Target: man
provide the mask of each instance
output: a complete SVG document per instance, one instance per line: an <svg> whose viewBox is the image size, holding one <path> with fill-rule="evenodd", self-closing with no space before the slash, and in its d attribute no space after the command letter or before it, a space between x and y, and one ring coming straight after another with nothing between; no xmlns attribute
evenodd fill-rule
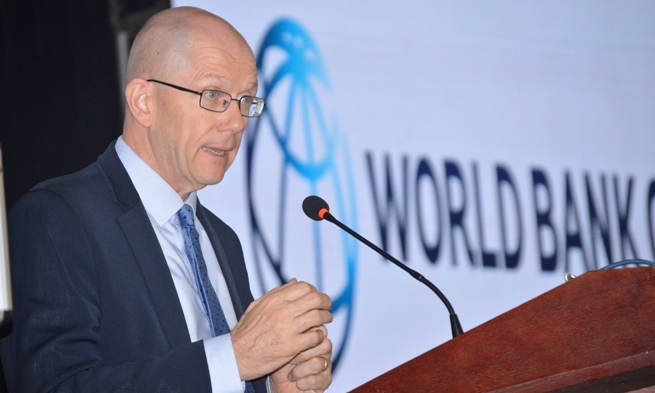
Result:
<svg viewBox="0 0 655 393"><path fill-rule="evenodd" d="M229 24L213 14L185 6L161 12L149 20L135 39L128 63L125 93L126 113L122 138L112 144L96 163L78 173L42 183L21 199L11 211L9 223L14 299L14 332L1 342L1 357L10 392L244 392L266 392L268 382L271 392L325 391L331 381L331 343L324 325L332 320L329 296L317 292L311 285L293 280L253 302L240 244L234 232L197 201L196 190L220 182L236 155L249 116L258 116L264 101L256 97L257 73L254 57L243 37Z"/></svg>

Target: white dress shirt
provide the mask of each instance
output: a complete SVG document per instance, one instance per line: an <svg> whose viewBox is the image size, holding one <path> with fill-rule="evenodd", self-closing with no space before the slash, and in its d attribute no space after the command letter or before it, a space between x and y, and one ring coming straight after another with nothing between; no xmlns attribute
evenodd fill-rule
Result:
<svg viewBox="0 0 655 393"><path fill-rule="evenodd" d="M231 339L229 334L213 337L197 290L192 269L185 252L182 231L177 214L178 210L186 203L192 207L195 216L197 199L196 192L192 192L186 201L182 200L175 190L148 165L119 137L115 146L118 155L138 193L147 213L168 265L182 308L190 336L192 342L203 340L210 376L213 393L243 393L246 385L241 381ZM200 239L202 253L206 263L208 275L218 297L230 329L234 327L237 321L236 316L229 292L214 251L206 232L196 216L195 223Z"/></svg>

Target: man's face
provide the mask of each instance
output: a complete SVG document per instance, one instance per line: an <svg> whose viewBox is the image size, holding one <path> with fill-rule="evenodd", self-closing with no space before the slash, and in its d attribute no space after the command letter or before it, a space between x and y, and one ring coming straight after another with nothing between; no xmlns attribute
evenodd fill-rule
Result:
<svg viewBox="0 0 655 393"><path fill-rule="evenodd" d="M221 181L236 156L248 119L240 114L238 101L232 101L225 112L219 113L208 111L199 106L199 96L158 84L153 86L156 103L153 110L153 123L148 132L148 137L156 163L156 171L184 198L191 192ZM234 99L246 95L257 95L257 71L252 53L241 45L218 45L214 40L195 40L188 49L192 64L183 70L174 74L164 81L197 91L208 89L217 90L229 93Z"/></svg>

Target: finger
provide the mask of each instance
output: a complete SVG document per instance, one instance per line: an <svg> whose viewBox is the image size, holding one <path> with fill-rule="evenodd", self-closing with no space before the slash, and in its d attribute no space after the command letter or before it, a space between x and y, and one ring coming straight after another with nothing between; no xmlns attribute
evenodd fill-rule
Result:
<svg viewBox="0 0 655 393"><path fill-rule="evenodd" d="M325 294L317 292L310 292L298 298L291 300L296 295L281 291L271 296L266 295L268 299L261 299L263 303L261 307L271 310L278 322L289 327L294 335L299 335L304 333L309 330L331 322L333 317L329 310L330 310L332 302L329 296Z"/></svg>
<svg viewBox="0 0 655 393"><path fill-rule="evenodd" d="M326 338L328 335L328 331L326 326L324 325L322 325L315 328L316 329L321 330Z"/></svg>
<svg viewBox="0 0 655 393"><path fill-rule="evenodd" d="M326 389L330 385L332 378L331 372L332 368L331 360L322 357L318 357L294 367L290 372L288 377L290 381L295 382L297 388L303 391L307 390L322 391Z"/></svg>
<svg viewBox="0 0 655 393"><path fill-rule="evenodd" d="M312 285L306 282L300 281L296 281L294 282L290 281L285 284L270 291L262 297L279 299L285 301L289 302L293 302L311 293L318 293L317 289Z"/></svg>
<svg viewBox="0 0 655 393"><path fill-rule="evenodd" d="M291 360L289 364L296 365L302 363L310 359L321 356L327 358L331 357L333 347L331 341L325 337L320 344L314 347L308 349L300 353Z"/></svg>
<svg viewBox="0 0 655 393"><path fill-rule="evenodd" d="M294 382L312 375L315 375L326 372L331 367L331 361L329 356L324 357L315 357L307 361L297 365L290 371L288 376L289 380Z"/></svg>
<svg viewBox="0 0 655 393"><path fill-rule="evenodd" d="M319 329L313 329L302 334L297 337L294 344L294 356L289 358L289 362L302 353L318 346L321 345L326 338L323 332ZM320 353L327 352L327 349L320 349L315 352ZM307 356L303 356L304 359L308 358Z"/></svg>
<svg viewBox="0 0 655 393"><path fill-rule="evenodd" d="M312 292L293 301L288 304L291 317L297 333L302 333L308 330L331 322L333 318L330 312L332 302L329 296L325 294L317 292Z"/></svg>
<svg viewBox="0 0 655 393"><path fill-rule="evenodd" d="M332 376L331 372L327 372L316 375L311 375L305 378L300 379L295 382L297 389L301 391L309 391L317 393L325 391L330 385L332 381Z"/></svg>
<svg viewBox="0 0 655 393"><path fill-rule="evenodd" d="M332 299L327 294L320 292L308 292L297 299L298 304L303 304L312 309L316 308L317 309L327 310L331 310L332 306Z"/></svg>
<svg viewBox="0 0 655 393"><path fill-rule="evenodd" d="M330 323L333 318L332 314L325 310L315 309L305 312L304 314L298 315L293 319L293 323L295 326L295 332L300 335L315 334L319 331L321 332L321 340L315 344L317 345L322 341L322 337L325 337L327 331L317 330L318 327Z"/></svg>
<svg viewBox="0 0 655 393"><path fill-rule="evenodd" d="M247 307L246 312L254 308L262 301L267 299L269 297L266 295L272 294L278 292L284 288L294 284L298 282L296 278L291 278L288 282L278 287L275 287L258 299L257 299L250 303L251 304Z"/></svg>
<svg viewBox="0 0 655 393"><path fill-rule="evenodd" d="M295 278L282 285L271 290L249 305L246 312L258 307L265 307L282 308L287 307L289 303L295 302L304 296L311 293L317 293L315 288L309 284L297 282ZM296 314L305 312L312 306L307 304L304 309L298 310L297 309ZM297 305L295 308L298 309Z"/></svg>
<svg viewBox="0 0 655 393"><path fill-rule="evenodd" d="M317 346L309 348L297 354L290 362L290 364L298 364L303 362L311 358L328 354L331 354L332 348L332 344L330 340L327 340L328 330L323 324L321 326L313 328L309 330L320 330L323 334L323 339Z"/></svg>
<svg viewBox="0 0 655 393"><path fill-rule="evenodd" d="M267 292L267 294L275 293L297 283L297 279L295 278L291 278L291 279L282 285L279 286L274 288Z"/></svg>

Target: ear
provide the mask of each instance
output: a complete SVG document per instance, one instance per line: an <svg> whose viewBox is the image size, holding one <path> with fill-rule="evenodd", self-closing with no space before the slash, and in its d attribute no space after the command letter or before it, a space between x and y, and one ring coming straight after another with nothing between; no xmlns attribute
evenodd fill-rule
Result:
<svg viewBox="0 0 655 393"><path fill-rule="evenodd" d="M149 82L140 78L135 78L128 82L125 89L125 93L126 105L132 116L142 127L149 128L153 122L153 114L151 106L153 105L152 89Z"/></svg>

